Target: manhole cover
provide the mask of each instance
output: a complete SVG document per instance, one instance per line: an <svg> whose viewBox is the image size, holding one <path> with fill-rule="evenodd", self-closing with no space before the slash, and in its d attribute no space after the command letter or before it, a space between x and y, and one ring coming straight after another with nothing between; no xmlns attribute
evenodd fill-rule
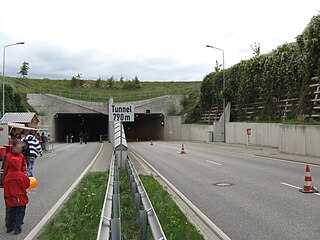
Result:
<svg viewBox="0 0 320 240"><path fill-rule="evenodd" d="M224 182L220 182L218 183L214 183L213 186L224 187L226 187L234 185L233 183Z"/></svg>

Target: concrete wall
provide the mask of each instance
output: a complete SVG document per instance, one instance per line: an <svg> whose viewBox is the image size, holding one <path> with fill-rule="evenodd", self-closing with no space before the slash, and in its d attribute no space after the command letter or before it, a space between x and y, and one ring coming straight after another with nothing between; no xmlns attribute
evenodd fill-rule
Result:
<svg viewBox="0 0 320 240"><path fill-rule="evenodd" d="M250 144L252 145L265 146L279 148L279 142L280 124L264 123L247 123L233 122L226 124L226 142L229 143L243 144L247 144L247 134L246 129L251 127Z"/></svg>
<svg viewBox="0 0 320 240"><path fill-rule="evenodd" d="M279 151L284 153L295 154L310 156L320 157L320 126L314 125L294 125L280 124L258 123L235 123L227 123L226 128L226 143L247 144L246 132L246 128L251 128L250 143L252 145L279 148Z"/></svg>
<svg viewBox="0 0 320 240"><path fill-rule="evenodd" d="M191 141L209 141L209 131L213 131L213 125L188 124L182 124L182 120L180 116L168 116L170 117L166 117L165 126L165 140Z"/></svg>

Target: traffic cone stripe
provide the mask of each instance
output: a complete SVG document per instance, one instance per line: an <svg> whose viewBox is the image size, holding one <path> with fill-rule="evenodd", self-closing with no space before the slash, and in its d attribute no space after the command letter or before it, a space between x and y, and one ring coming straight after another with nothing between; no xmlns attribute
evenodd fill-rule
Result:
<svg viewBox="0 0 320 240"><path fill-rule="evenodd" d="M306 165L305 179L305 183L303 189L301 190L300 191L304 193L314 193L318 191L312 186L312 179L310 171L310 169L309 165Z"/></svg>
<svg viewBox="0 0 320 240"><path fill-rule="evenodd" d="M185 150L184 149L184 144L182 144L181 153L182 154L186 154Z"/></svg>

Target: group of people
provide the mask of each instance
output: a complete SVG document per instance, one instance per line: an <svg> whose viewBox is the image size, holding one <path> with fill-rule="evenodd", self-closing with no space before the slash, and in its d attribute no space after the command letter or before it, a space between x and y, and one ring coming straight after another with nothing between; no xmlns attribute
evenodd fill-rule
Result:
<svg viewBox="0 0 320 240"><path fill-rule="evenodd" d="M79 136L79 140L80 144L83 144L84 142L86 145L89 139L89 134L86 132L80 131ZM65 140L66 138L65 142L68 143L73 143L73 138L74 138L73 134L69 133L71 134L67 134Z"/></svg>
<svg viewBox="0 0 320 240"><path fill-rule="evenodd" d="M0 187L4 189L4 197L6 208L6 212L5 220L7 232L8 233L14 232L14 236L20 234L22 230L22 226L28 201L27 190L30 185L29 177L33 177L33 168L35 160L39 155L42 156L42 148L40 143L33 133L29 133L20 140L15 138L12 142L12 151L5 156L3 160L1 170Z"/></svg>

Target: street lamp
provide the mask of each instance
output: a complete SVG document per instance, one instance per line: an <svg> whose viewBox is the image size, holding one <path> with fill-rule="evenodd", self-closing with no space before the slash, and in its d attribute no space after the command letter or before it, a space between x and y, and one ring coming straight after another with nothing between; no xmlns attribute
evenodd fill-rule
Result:
<svg viewBox="0 0 320 240"><path fill-rule="evenodd" d="M224 50L220 48L215 47L211 45L206 45L206 47L215 49L221 51L222 51L223 57L223 142L226 142L226 135L225 137L226 129L226 121L225 106L226 108L225 103L225 95L224 97L225 89L225 65Z"/></svg>
<svg viewBox="0 0 320 240"><path fill-rule="evenodd" d="M2 87L2 116L4 116L5 112L5 54L6 48L11 46L20 45L24 44L24 42L17 42L17 43L6 45L3 47L3 70Z"/></svg>

